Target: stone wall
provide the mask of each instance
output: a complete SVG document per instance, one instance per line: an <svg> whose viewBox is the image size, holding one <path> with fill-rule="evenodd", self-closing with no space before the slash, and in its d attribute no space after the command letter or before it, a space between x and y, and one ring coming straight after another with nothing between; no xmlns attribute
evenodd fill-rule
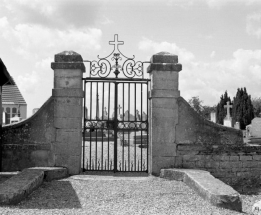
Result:
<svg viewBox="0 0 261 215"><path fill-rule="evenodd" d="M45 103L35 114L23 121L13 124L3 126L2 140L3 144L2 161L2 171L19 171L29 167L40 166L55 166L55 160L54 155L52 151L53 144L55 136L54 121L53 114L54 116L54 103L52 97L45 102Z"/></svg>
<svg viewBox="0 0 261 215"><path fill-rule="evenodd" d="M177 98L178 104L178 108L179 116L178 123L176 127L176 153L174 167L183 168L187 168L207 170L213 175L228 184L235 185L240 182L257 178L259 179L261 174L261 147L255 146L248 146L243 143L243 135L242 131L213 123L203 118L195 112L185 100L181 97Z"/></svg>
<svg viewBox="0 0 261 215"><path fill-rule="evenodd" d="M162 52L152 56L151 61L151 66L147 69L150 75L151 81L149 124L150 128L150 146L149 150L150 154L150 174L159 175L160 169L167 168L185 168L206 170L212 173L214 176L231 185L235 185L241 182L246 183L246 181L254 179L260 179L261 171L261 147L245 145L243 141L243 134L241 130L228 127L217 124L203 118L180 96L179 87L179 74L182 67L178 62L178 56L166 52Z"/></svg>
<svg viewBox="0 0 261 215"><path fill-rule="evenodd" d="M2 140L3 144L2 166L4 171L17 171L25 168L38 166L47 167L58 166L67 168L69 174L79 174L81 170L82 136L82 127L83 97L82 82L83 72L85 72L85 67L81 56L75 52L71 51L65 51L56 55L51 67L54 71L54 87L52 90L52 97L31 117L21 122L9 125L3 127L3 136Z"/></svg>

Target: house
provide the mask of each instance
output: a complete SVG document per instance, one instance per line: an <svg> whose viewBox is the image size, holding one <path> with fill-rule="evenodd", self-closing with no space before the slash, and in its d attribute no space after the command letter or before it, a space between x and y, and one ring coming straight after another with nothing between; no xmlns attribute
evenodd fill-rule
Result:
<svg viewBox="0 0 261 215"><path fill-rule="evenodd" d="M0 58L0 65L1 83L0 83L2 90L1 88L2 112L2 118L4 119L3 124L10 124L11 120L11 118L16 117L20 117L19 120L24 119L27 117L27 105L20 91L15 83L13 79L9 74L4 64ZM6 78L3 77L6 76Z"/></svg>

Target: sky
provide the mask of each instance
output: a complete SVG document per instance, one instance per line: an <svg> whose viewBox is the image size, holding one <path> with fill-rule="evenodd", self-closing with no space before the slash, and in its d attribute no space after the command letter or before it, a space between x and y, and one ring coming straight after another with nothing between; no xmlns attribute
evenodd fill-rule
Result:
<svg viewBox="0 0 261 215"><path fill-rule="evenodd" d="M254 98L261 97L261 0L255 0L135 0L113 0L107 1L103 0L44 0L0 0L0 57L17 84L28 105L27 115L31 116L33 108L39 108L52 95L53 81L53 71L50 63L54 61L54 55L66 50L72 50L82 55L84 60L97 60L97 55L106 56L111 53L113 47L108 42L114 39L114 34L118 34L120 41L124 41L124 45L119 46L121 52L128 56L135 56L136 61L149 61L152 55L162 51L166 51L178 55L179 61L183 68L179 75L179 85L181 96L187 100L196 95L203 101L203 105L216 105L219 101L220 97L226 90L231 98L236 95L237 88L246 87L248 93Z"/></svg>

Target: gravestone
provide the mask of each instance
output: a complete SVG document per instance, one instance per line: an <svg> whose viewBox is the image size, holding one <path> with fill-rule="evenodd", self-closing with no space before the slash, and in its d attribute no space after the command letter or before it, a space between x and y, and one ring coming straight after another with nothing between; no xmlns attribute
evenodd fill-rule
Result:
<svg viewBox="0 0 261 215"><path fill-rule="evenodd" d="M230 115L230 108L232 108L232 105L228 104L231 102L227 101L227 105L224 105L224 106L227 110L227 114L225 118L224 117L224 121L223 125L228 127L232 127L232 119Z"/></svg>
<svg viewBox="0 0 261 215"><path fill-rule="evenodd" d="M210 120L215 123L216 123L216 112L211 112L210 115Z"/></svg>
<svg viewBox="0 0 261 215"><path fill-rule="evenodd" d="M261 144L261 118L259 117L255 117L257 118L254 118L251 122L250 132L249 143L254 144Z"/></svg>
<svg viewBox="0 0 261 215"><path fill-rule="evenodd" d="M234 128L236 129L240 129L240 122L235 122Z"/></svg>
<svg viewBox="0 0 261 215"><path fill-rule="evenodd" d="M129 112L127 109L124 114L124 121L135 121L135 117L130 113Z"/></svg>

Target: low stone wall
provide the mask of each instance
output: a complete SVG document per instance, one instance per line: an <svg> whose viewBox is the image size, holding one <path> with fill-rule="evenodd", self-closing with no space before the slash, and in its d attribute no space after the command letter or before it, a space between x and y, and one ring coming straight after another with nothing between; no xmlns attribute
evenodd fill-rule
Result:
<svg viewBox="0 0 261 215"><path fill-rule="evenodd" d="M17 123L9 125L3 126L2 140L3 144L2 165L2 171L20 171L25 168L39 166L54 166L55 159L52 150L55 136L54 119L54 102L52 97L45 102L45 103L36 113L27 119Z"/></svg>
<svg viewBox="0 0 261 215"><path fill-rule="evenodd" d="M204 119L195 112L182 97L178 98L179 117L179 121L176 127L176 141L177 145L176 146L175 167L180 168L200 169L209 171L214 176L226 183L232 185L236 185L243 181L260 178L261 172L261 147L257 146L248 146L243 143L243 135L242 131L216 124Z"/></svg>

